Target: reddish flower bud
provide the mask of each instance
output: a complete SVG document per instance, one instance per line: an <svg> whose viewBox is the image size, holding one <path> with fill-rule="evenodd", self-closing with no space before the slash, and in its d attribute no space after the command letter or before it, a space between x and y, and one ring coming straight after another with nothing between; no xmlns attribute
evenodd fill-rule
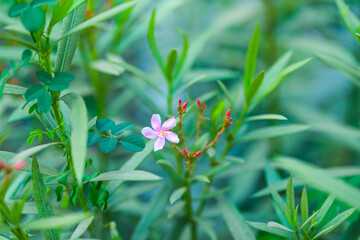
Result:
<svg viewBox="0 0 360 240"><path fill-rule="evenodd" d="M188 104L188 102L185 102L182 106L183 109L187 109L186 108Z"/></svg>
<svg viewBox="0 0 360 240"><path fill-rule="evenodd" d="M233 121L232 120L232 118L229 118L229 122Z"/></svg>
<svg viewBox="0 0 360 240"><path fill-rule="evenodd" d="M179 105L183 104L182 103L181 99L179 99Z"/></svg>
<svg viewBox="0 0 360 240"><path fill-rule="evenodd" d="M5 163L2 161L0 161L0 170L4 169L5 167Z"/></svg>
<svg viewBox="0 0 360 240"><path fill-rule="evenodd" d="M21 160L19 161L18 161L13 165L15 166L13 166L15 170L22 170L25 166L26 162L25 164L25 161Z"/></svg>
<svg viewBox="0 0 360 240"><path fill-rule="evenodd" d="M198 106L200 107L201 106L201 102L199 98L198 97L196 101Z"/></svg>
<svg viewBox="0 0 360 240"><path fill-rule="evenodd" d="M229 108L226 113L226 117L229 117L231 113Z"/></svg>
<svg viewBox="0 0 360 240"><path fill-rule="evenodd" d="M187 156L188 156L188 151L185 147L183 150L184 155Z"/></svg>
<svg viewBox="0 0 360 240"><path fill-rule="evenodd" d="M195 153L194 156L198 157L200 154L201 156L201 153L203 152L199 151Z"/></svg>
<svg viewBox="0 0 360 240"><path fill-rule="evenodd" d="M207 106L205 102L203 105L203 109L206 109Z"/></svg>

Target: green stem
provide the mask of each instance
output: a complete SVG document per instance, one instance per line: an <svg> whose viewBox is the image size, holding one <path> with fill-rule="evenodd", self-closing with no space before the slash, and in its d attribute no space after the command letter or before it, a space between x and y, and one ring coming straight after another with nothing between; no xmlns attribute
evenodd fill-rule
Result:
<svg viewBox="0 0 360 240"><path fill-rule="evenodd" d="M195 240L196 238L196 224L193 219L192 200L191 193L191 189L190 178L189 175L185 181L186 187L185 201L185 215L187 220L190 225L191 231L191 240Z"/></svg>

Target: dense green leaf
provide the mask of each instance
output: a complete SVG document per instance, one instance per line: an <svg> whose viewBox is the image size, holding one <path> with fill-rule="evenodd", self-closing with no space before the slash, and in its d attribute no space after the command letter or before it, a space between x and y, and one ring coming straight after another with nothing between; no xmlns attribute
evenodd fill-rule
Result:
<svg viewBox="0 0 360 240"><path fill-rule="evenodd" d="M89 132L88 135L87 145L88 147L92 146L96 144L100 141L101 137L98 133L94 132Z"/></svg>
<svg viewBox="0 0 360 240"><path fill-rule="evenodd" d="M120 140L120 142L123 148L129 151L133 152L137 152L141 151L145 148L145 144L142 138L136 135L130 135Z"/></svg>
<svg viewBox="0 0 360 240"><path fill-rule="evenodd" d="M86 158L87 150L87 140L88 130L87 126L88 122L87 109L84 100L78 95L74 93L69 93L61 98L67 105L71 111L71 121L72 127L70 141L71 139L71 151L73 159L73 164L76 175L77 181L80 185L83 177Z"/></svg>
<svg viewBox="0 0 360 240"><path fill-rule="evenodd" d="M29 9L29 4L25 3L15 3L10 9L8 15L9 13L9 17L16 17L20 15L24 12Z"/></svg>
<svg viewBox="0 0 360 240"><path fill-rule="evenodd" d="M22 22L26 29L31 32L35 32L41 29L43 26L45 22L45 14L43 10L39 7L31 7L22 14L21 19Z"/></svg>
<svg viewBox="0 0 360 240"><path fill-rule="evenodd" d="M97 131L101 132L105 132L111 129L115 126L115 122L112 120L108 118L100 118L102 119L97 119L96 123L96 127Z"/></svg>
<svg viewBox="0 0 360 240"><path fill-rule="evenodd" d="M38 102L37 100L38 106L38 108L40 112L45 113L49 112L52 102L52 98L50 94L47 92L45 92L45 93L38 97Z"/></svg>
<svg viewBox="0 0 360 240"><path fill-rule="evenodd" d="M42 82L45 84L47 84L52 80L52 76L47 72L43 71L37 71L36 73L36 77Z"/></svg>
<svg viewBox="0 0 360 240"><path fill-rule="evenodd" d="M46 89L45 89L44 85L40 84L33 84L32 86L27 89L24 96L27 101L31 101L37 99L46 93Z"/></svg>
<svg viewBox="0 0 360 240"><path fill-rule="evenodd" d="M49 84L48 86L49 90L56 92L59 92L68 88L69 87L69 83L56 78L54 78Z"/></svg>
<svg viewBox="0 0 360 240"><path fill-rule="evenodd" d="M90 181L113 181L111 180L118 181L149 181L160 180L162 179L158 176L148 172L138 170L135 170L131 171L118 171L106 172L101 174L95 178Z"/></svg>
<svg viewBox="0 0 360 240"><path fill-rule="evenodd" d="M120 135L125 132L131 130L134 126L132 124L126 123L122 123L118 124L113 127L112 127L111 131L112 135L118 136L119 135Z"/></svg>
<svg viewBox="0 0 360 240"><path fill-rule="evenodd" d="M118 143L116 139L111 137L106 137L102 139L101 139L99 143L99 148L101 152L106 153L106 154L111 152L112 151L116 148L117 144Z"/></svg>
<svg viewBox="0 0 360 240"><path fill-rule="evenodd" d="M44 218L46 219L50 217L54 216L54 214L53 209L48 196L43 179L40 172L38 163L35 155L33 155L32 164L32 173L33 193L34 197L39 216L40 218ZM45 230L43 232L46 240L50 240L59 239L59 236L57 231L54 227L53 229Z"/></svg>
<svg viewBox="0 0 360 240"><path fill-rule="evenodd" d="M25 68L26 67L27 67L32 56L32 54L31 50L27 49L25 49L22 54L21 61L21 67Z"/></svg>
<svg viewBox="0 0 360 240"><path fill-rule="evenodd" d="M218 199L218 205L221 213L225 221L230 232L235 240L241 240L245 239L250 240L255 240L255 237L253 233L247 223L245 219L240 212L231 201L224 197L222 197Z"/></svg>
<svg viewBox="0 0 360 240"><path fill-rule="evenodd" d="M34 0L31 2L31 6L34 7L39 7L44 5L48 5L55 4L56 2L56 0Z"/></svg>

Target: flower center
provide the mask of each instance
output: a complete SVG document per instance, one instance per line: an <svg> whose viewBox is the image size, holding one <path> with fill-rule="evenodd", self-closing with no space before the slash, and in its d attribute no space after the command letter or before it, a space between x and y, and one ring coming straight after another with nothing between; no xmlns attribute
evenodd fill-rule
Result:
<svg viewBox="0 0 360 240"><path fill-rule="evenodd" d="M162 130L159 132L159 136L164 137L165 133L166 132Z"/></svg>

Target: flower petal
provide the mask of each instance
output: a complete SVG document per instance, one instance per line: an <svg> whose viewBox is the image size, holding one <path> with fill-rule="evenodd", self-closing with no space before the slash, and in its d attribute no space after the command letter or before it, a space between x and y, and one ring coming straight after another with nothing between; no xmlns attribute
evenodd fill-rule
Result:
<svg viewBox="0 0 360 240"><path fill-rule="evenodd" d="M146 138L153 139L157 137L158 137L157 131L156 133L153 129L150 128L150 127L147 127L143 128L141 132Z"/></svg>
<svg viewBox="0 0 360 240"><path fill-rule="evenodd" d="M154 146L154 151L157 151L163 149L163 148L165 144L165 139L164 137L160 137L155 141Z"/></svg>
<svg viewBox="0 0 360 240"><path fill-rule="evenodd" d="M171 142L174 143L178 143L180 142L179 138L177 134L169 131L168 130L165 134L166 139Z"/></svg>
<svg viewBox="0 0 360 240"><path fill-rule="evenodd" d="M156 131L159 131L161 127L161 118L159 114L153 114L151 120L151 124L152 128Z"/></svg>
<svg viewBox="0 0 360 240"><path fill-rule="evenodd" d="M175 127L177 123L176 120L175 116L165 121L162 126L161 129L165 131L169 130Z"/></svg>

